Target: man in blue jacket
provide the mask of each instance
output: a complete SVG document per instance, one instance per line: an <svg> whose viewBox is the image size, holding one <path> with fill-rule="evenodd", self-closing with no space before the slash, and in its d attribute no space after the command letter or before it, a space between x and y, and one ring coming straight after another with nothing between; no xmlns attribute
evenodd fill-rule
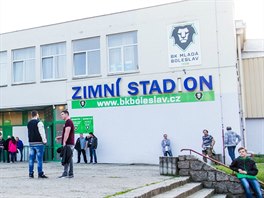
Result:
<svg viewBox="0 0 264 198"><path fill-rule="evenodd" d="M162 149L164 156L170 155L168 156L172 157L172 153L171 148L170 141L167 137L167 134L164 134L163 136L164 138L161 143Z"/></svg>
<svg viewBox="0 0 264 198"><path fill-rule="evenodd" d="M19 150L20 154L20 162L24 161L23 160L23 145L24 147L22 140L19 139L19 137L16 137L17 145L17 149Z"/></svg>
<svg viewBox="0 0 264 198"><path fill-rule="evenodd" d="M75 147L73 147L77 150L78 154L78 158L77 163L80 163L81 157L81 153L83 156L85 164L86 162L87 164L86 149L86 137L85 139L82 133L81 133L79 138L76 141Z"/></svg>
<svg viewBox="0 0 264 198"><path fill-rule="evenodd" d="M235 159L235 149L237 145L241 140L241 138L238 134L233 131L231 127L227 127L226 129L227 131L224 136L224 144L226 149L227 147L229 155L232 161Z"/></svg>

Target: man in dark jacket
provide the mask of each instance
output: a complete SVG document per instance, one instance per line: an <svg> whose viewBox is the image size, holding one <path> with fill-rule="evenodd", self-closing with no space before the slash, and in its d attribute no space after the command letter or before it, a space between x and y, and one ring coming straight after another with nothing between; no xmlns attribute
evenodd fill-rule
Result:
<svg viewBox="0 0 264 198"><path fill-rule="evenodd" d="M93 133L89 133L89 136L85 137L87 138L87 147L89 148L90 158L90 163L93 163L93 157L94 159L94 164L98 163L97 162L96 150L97 148L98 142L97 138Z"/></svg>
<svg viewBox="0 0 264 198"><path fill-rule="evenodd" d="M1 163L3 157L3 162L5 162L5 158L4 149L5 141L2 136L2 134L0 134L0 161Z"/></svg>
<svg viewBox="0 0 264 198"><path fill-rule="evenodd" d="M37 111L32 111L31 114L32 118L28 123L27 125L28 131L29 151L29 178L34 178L34 162L37 156L38 168L38 178L46 178L48 177L44 175L44 173L42 169L43 162L44 146L47 142L46 136L43 123L39 120L39 115Z"/></svg>
<svg viewBox="0 0 264 198"><path fill-rule="evenodd" d="M247 151L244 147L240 147L238 150L240 156L234 160L230 166L231 169L237 172L237 176L239 180L240 180L245 191L246 197L249 198L253 197L252 192L251 194L250 186L252 187L256 194L256 197L258 198L262 198L262 195L260 185L256 177L258 170L254 161L255 160L253 160L247 156Z"/></svg>
<svg viewBox="0 0 264 198"><path fill-rule="evenodd" d="M79 138L77 140L74 148L77 150L78 154L78 159L77 163L81 163L80 162L81 153L82 153L84 160L85 163L87 163L86 150L86 140L83 135L82 133L81 133Z"/></svg>
<svg viewBox="0 0 264 198"><path fill-rule="evenodd" d="M9 147L9 143L11 140L11 136L8 136L6 140L4 142L4 150L6 150L7 163L10 163L10 156Z"/></svg>

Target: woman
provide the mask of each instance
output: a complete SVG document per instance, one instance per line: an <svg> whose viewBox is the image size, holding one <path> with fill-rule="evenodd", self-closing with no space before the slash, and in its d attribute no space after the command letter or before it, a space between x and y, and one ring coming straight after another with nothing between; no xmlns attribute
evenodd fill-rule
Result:
<svg viewBox="0 0 264 198"><path fill-rule="evenodd" d="M14 137L15 136L12 136L10 141L9 142L8 151L10 152L11 156L11 162L14 163L16 157L17 147L17 143Z"/></svg>

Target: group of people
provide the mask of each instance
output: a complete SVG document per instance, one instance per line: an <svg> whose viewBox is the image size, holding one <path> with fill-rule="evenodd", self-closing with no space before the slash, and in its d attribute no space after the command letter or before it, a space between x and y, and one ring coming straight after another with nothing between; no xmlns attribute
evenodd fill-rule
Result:
<svg viewBox="0 0 264 198"><path fill-rule="evenodd" d="M240 156L236 158L235 155L235 151L236 147L239 143L241 141L241 137L237 133L233 131L231 127L227 127L224 136L224 145L227 149L230 157L232 161L231 165L229 166L233 171L237 172L237 177L240 181L245 191L246 197L249 198L253 197L251 190L253 190L257 198L262 198L262 194L261 190L260 185L256 177L258 170L256 164L254 160L248 156L247 149L241 146L238 150ZM207 158L213 158L214 152L213 148L215 144L215 140L211 134L210 136L208 130L204 129L202 139L202 145L203 151L202 149L203 158L204 162L207 162ZM161 143L163 155L172 157L172 153L170 144L170 140L168 139L167 134L162 135L164 138Z"/></svg>
<svg viewBox="0 0 264 198"><path fill-rule="evenodd" d="M23 146L24 148L23 142L18 138L20 137L8 136L6 140L3 139L3 135L1 131L0 133L0 161L6 162L8 163L12 162L13 164L16 160L17 162L17 154L19 151L20 155L20 161L23 161Z"/></svg>
<svg viewBox="0 0 264 198"><path fill-rule="evenodd" d="M82 153L85 163L87 163L86 151L89 147L90 159L90 163L97 163L96 149L97 147L97 137L92 133L85 137L81 133L75 144L74 139L74 125L67 110L63 110L60 115L65 122L61 136L57 136L56 139L62 146L61 155L64 160L62 164L64 168L62 174L59 178L74 178L73 163L73 150L76 149L78 153L78 158L77 163L80 163ZM237 176L245 190L246 196L252 198L251 187L258 198L262 197L260 185L256 177L258 170L254 161L252 158L248 157L246 148L242 147L238 149L240 156L236 158L235 155L235 148L241 140L241 137L233 131L231 127L228 127L224 137L224 144L227 149L232 162L230 166L231 169L237 172ZM44 147L47 142L46 136L43 123L39 118L39 115L37 111L31 111L32 119L27 123L29 146L29 178L34 178L34 163L37 157L37 162L38 178L48 178L44 173L42 165L43 163L43 159ZM15 162L18 149L21 154L21 162L23 158L23 142L17 137L9 137L5 141L0 132L0 161L5 159L4 150L8 151L7 163L11 155L11 162ZM204 129L202 139L202 151L204 159L206 163L209 156L209 159L213 157L213 148L215 144L214 138L209 134L208 130ZM172 157L171 143L167 134L164 134L161 143L163 155Z"/></svg>
<svg viewBox="0 0 264 198"><path fill-rule="evenodd" d="M62 174L58 178L74 178L73 161L73 153L74 147L78 152L78 159L77 163L81 162L80 161L80 156L83 152L84 160L87 164L86 149L89 148L90 154L90 163L97 163L96 151L97 145L97 138L93 133L89 133L89 136L85 137L81 133L80 136L77 140L75 145L74 136L74 125L71 119L67 110L63 110L60 115L65 122L61 136L57 136L56 140L61 143L62 147L58 150L62 159L63 170ZM48 178L44 173L42 165L43 163L43 159L44 147L47 142L43 122L39 119L39 115L37 111L31 111L32 118L27 125L28 130L29 148L29 178L34 178L34 162L37 157L38 169L38 178Z"/></svg>
<svg viewBox="0 0 264 198"><path fill-rule="evenodd" d="M80 161L80 156L83 152L84 160L87 164L86 149L89 148L90 154L90 163L97 163L96 148L97 150L97 137L93 133L89 133L89 135L84 138L82 133L77 140L75 145L74 138L74 125L71 119L67 110L61 111L61 117L65 122L63 129L62 135L56 137L56 140L61 143L62 147L62 160L64 160L62 164L64 167L62 174L59 178L63 178L65 177L70 178L74 178L73 165L73 153L74 147L78 152L78 159L77 163L81 162ZM34 162L37 161L38 178L49 178L44 174L43 167L43 157L45 146L47 140L43 122L39 118L39 113L35 110L31 112L32 119L27 124L28 135L29 149L29 178L34 178ZM5 140L3 139L3 135L0 131L0 161L2 160L5 162L7 156L7 162L15 162L17 153L19 150L21 156L20 161L24 160L23 159L23 142L17 137L9 137ZM7 155L4 155L6 151ZM67 160L65 162L66 156Z"/></svg>
<svg viewBox="0 0 264 198"><path fill-rule="evenodd" d="M235 159L235 150L236 146L240 143L241 139L241 138L236 132L232 131L232 128L230 127L226 127L226 131L224 135L224 147L227 148L229 155L232 161ZM207 129L204 129L203 132L204 135L202 137L202 148L203 148L202 152L204 156L203 159L206 163L207 161L207 157L214 158L214 155L215 153L213 148L215 144L215 141L212 135L209 135L209 133Z"/></svg>
<svg viewBox="0 0 264 198"><path fill-rule="evenodd" d="M80 163L81 159L81 154L83 155L83 159L86 164L87 162L86 152L87 148L89 148L90 160L89 164L90 163L92 163L96 164L97 162L97 158L96 153L97 145L98 143L97 138L93 133L89 133L89 135L85 137L84 138L83 133L81 133L79 138L76 140L75 147L74 147L77 151L78 152L78 156L77 163Z"/></svg>

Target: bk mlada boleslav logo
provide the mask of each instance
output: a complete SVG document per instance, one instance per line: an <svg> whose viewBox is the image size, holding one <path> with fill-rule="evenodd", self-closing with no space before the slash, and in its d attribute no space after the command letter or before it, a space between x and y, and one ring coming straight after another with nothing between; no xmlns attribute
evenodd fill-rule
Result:
<svg viewBox="0 0 264 198"><path fill-rule="evenodd" d="M203 96L203 93L201 92L197 92L195 95L195 96L197 100L201 100Z"/></svg>
<svg viewBox="0 0 264 198"><path fill-rule="evenodd" d="M172 37L174 38L174 44L181 48L184 52L190 44L194 42L194 40L193 38L195 34L197 34L193 25L185 25L183 26L177 26L173 27L173 30L171 36Z"/></svg>
<svg viewBox="0 0 264 198"><path fill-rule="evenodd" d="M86 103L86 101L85 100L81 100L80 103L81 107L84 107Z"/></svg>

